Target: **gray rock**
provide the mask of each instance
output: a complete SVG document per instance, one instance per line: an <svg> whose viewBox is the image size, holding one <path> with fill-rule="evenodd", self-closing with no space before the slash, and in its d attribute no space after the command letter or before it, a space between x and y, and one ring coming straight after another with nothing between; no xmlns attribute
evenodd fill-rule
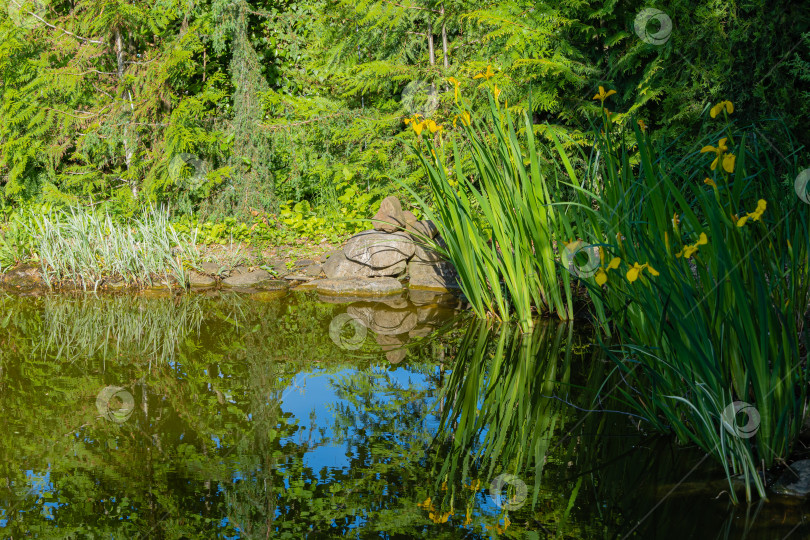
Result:
<svg viewBox="0 0 810 540"><path fill-rule="evenodd" d="M389 233L382 233L372 230L359 233L351 238L344 247L343 251L347 259L370 267L375 270L386 269L410 259L414 255L415 246L410 236L403 232Z"/></svg>
<svg viewBox="0 0 810 540"><path fill-rule="evenodd" d="M443 261L443 257L438 252L428 245L426 241L415 239L414 241L415 247L413 261L417 262L432 263L437 263ZM446 244L441 236L436 236L433 241L441 248L447 248Z"/></svg>
<svg viewBox="0 0 810 540"><path fill-rule="evenodd" d="M393 232L406 227L406 219L401 207L401 203L396 196L388 196L381 203L380 208L373 218L373 226L375 230L389 232Z"/></svg>
<svg viewBox="0 0 810 540"><path fill-rule="evenodd" d="M267 271L259 269L252 272L234 274L230 277L223 280L222 283L223 287L230 288L250 288L259 283L266 280L271 279L271 275ZM238 268L233 270L235 271L239 269Z"/></svg>
<svg viewBox="0 0 810 540"><path fill-rule="evenodd" d="M331 279L319 280L316 289L319 294L328 295L338 295L364 297L382 296L400 294L403 292L403 286L399 281L393 278L385 277L380 278L361 278Z"/></svg>
<svg viewBox="0 0 810 540"><path fill-rule="evenodd" d="M0 274L0 282L5 286L16 290L25 291L35 289L45 288L46 286L38 267L33 265L22 265L7 271L5 274Z"/></svg>
<svg viewBox="0 0 810 540"><path fill-rule="evenodd" d="M320 275L323 270L323 266L318 263L314 263L304 268L304 275L312 277L316 277Z"/></svg>
<svg viewBox="0 0 810 540"><path fill-rule="evenodd" d="M272 279L265 279L254 284L252 287L262 291L282 291L286 292L289 288L289 284L286 280Z"/></svg>
<svg viewBox="0 0 810 540"><path fill-rule="evenodd" d="M336 279L374 277L393 277L403 275L407 266L407 262L403 260L389 267L380 269L375 269L369 266L347 259L343 251L339 251L328 259L326 263L322 266L323 272L329 279Z"/></svg>
<svg viewBox="0 0 810 540"><path fill-rule="evenodd" d="M190 271L188 279L189 285L192 288L207 288L216 286L216 279L207 275L199 273L195 271Z"/></svg>
<svg viewBox="0 0 810 540"><path fill-rule="evenodd" d="M435 224L432 220L424 220L418 221L411 225L411 229L423 237L434 238L438 235L438 229Z"/></svg>
<svg viewBox="0 0 810 540"><path fill-rule="evenodd" d="M449 263L445 262L432 264L428 264L414 261L409 264L408 268L410 276L410 282L409 287L412 289L426 289L436 291L447 292L459 289L457 281L457 274L453 266Z"/></svg>
<svg viewBox="0 0 810 540"><path fill-rule="evenodd" d="M285 276L284 279L290 281L299 281L308 282L314 280L315 278L311 276L300 274L291 274Z"/></svg>
<svg viewBox="0 0 810 540"><path fill-rule="evenodd" d="M771 488L776 494L800 497L805 497L810 494L810 460L800 460L789 465L789 467L779 478Z"/></svg>
<svg viewBox="0 0 810 540"><path fill-rule="evenodd" d="M202 271L206 274L213 275L217 275L222 267L214 262L203 262L200 267Z"/></svg>
<svg viewBox="0 0 810 540"><path fill-rule="evenodd" d="M330 279L340 279L356 277L360 278L365 277L370 277L373 270L372 268L347 259L343 251L341 250L330 257L323 266L323 273Z"/></svg>

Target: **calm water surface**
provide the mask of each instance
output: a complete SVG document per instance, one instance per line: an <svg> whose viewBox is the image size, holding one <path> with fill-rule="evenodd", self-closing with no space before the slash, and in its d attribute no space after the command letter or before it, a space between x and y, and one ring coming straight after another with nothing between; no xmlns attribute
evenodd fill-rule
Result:
<svg viewBox="0 0 810 540"><path fill-rule="evenodd" d="M809 506L782 501L735 508L729 503L720 469L698 452L646 432L643 423L596 396L613 386L611 365L602 358L587 328L549 322L529 336L470 320L454 300L424 293L380 302L333 303L303 294L250 296L224 293L178 297L0 297L0 538L432 538L807 538L810 528L802 525Z"/></svg>

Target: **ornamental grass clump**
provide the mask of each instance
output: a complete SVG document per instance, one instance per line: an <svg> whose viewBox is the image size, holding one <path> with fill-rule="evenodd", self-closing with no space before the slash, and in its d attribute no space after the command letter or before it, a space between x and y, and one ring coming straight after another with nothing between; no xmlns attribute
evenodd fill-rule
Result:
<svg viewBox="0 0 810 540"><path fill-rule="evenodd" d="M49 213L32 217L31 234L36 240L35 250L40 261L44 278L49 286L71 283L84 289L96 289L104 280L117 279L137 285L150 285L159 282L172 286L172 279L183 287L187 283L186 266L198 258L194 236L179 234L172 225L167 211L154 209L126 223L117 223L109 213L95 213L84 209L72 208L66 211Z"/></svg>

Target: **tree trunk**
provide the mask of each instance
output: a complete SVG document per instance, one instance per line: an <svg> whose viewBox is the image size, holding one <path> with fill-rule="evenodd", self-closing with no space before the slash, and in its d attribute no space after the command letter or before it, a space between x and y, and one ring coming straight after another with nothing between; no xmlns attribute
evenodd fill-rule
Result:
<svg viewBox="0 0 810 540"><path fill-rule="evenodd" d="M124 74L125 68L123 39L120 29L115 29L115 47L118 78L122 85L124 84ZM131 139L131 127L128 123L124 128L123 138L125 164L128 171L131 167L135 150L136 142ZM129 180L130 187L133 197L137 198L138 194L136 182L132 179ZM131 91L127 87L126 92L130 107L130 114L134 113L134 109Z"/></svg>
<svg viewBox="0 0 810 540"><path fill-rule="evenodd" d="M446 22L444 6L442 5L440 12L442 17L442 36L443 58L443 62L445 70L449 68L448 45L446 26Z"/></svg>

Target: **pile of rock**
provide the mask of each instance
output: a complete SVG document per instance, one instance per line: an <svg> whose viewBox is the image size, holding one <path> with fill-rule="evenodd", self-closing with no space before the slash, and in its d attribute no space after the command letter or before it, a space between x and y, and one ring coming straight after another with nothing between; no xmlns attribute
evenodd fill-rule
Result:
<svg viewBox="0 0 810 540"><path fill-rule="evenodd" d="M443 291L458 289L455 268L425 244L429 238L442 247L443 241L434 223L428 220L420 221L410 212L402 209L400 201L393 195L383 200L379 210L373 219L374 228L357 234L350 239L342 249L331 256L322 267L327 279L317 284L317 291L324 293L347 293L344 280L354 279L355 289L361 289L364 281L372 282L369 278L389 278L388 282L409 275L409 287ZM392 292L397 288L391 285ZM357 293L362 291L352 290Z"/></svg>

